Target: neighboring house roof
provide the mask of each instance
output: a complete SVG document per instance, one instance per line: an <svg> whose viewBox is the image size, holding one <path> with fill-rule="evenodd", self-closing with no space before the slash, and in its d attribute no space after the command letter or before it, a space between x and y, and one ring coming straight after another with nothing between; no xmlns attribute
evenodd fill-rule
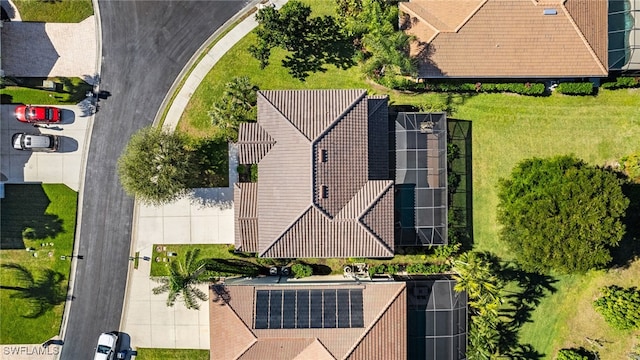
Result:
<svg viewBox="0 0 640 360"><path fill-rule="evenodd" d="M258 163L258 184L236 184L234 189L236 226L236 246L240 251L258 252L261 257L287 258L294 257L392 257L394 245L393 220L393 182L389 180L388 161L388 114L386 97L367 97L366 90L287 90L287 91L258 91L258 119L256 123L244 124L240 127L238 144L240 163Z"/></svg>
<svg viewBox="0 0 640 360"><path fill-rule="evenodd" d="M383 359L387 360L406 359L407 355L407 303L406 284L401 282L360 285L352 284L347 285L289 284L285 285L218 285L212 290L210 307L211 359L238 359L249 360L280 359L285 360L318 359ZM352 314L350 327L344 327L344 319L349 323L348 306L354 307L349 311L359 312L362 322L356 324ZM269 326L258 325L260 313L268 313ZM349 292L360 294L358 305L343 305L354 303L354 296L349 303ZM320 314L321 326L313 327L313 318ZM301 326L300 317L305 318ZM338 327L341 321L343 327Z"/></svg>
<svg viewBox="0 0 640 360"><path fill-rule="evenodd" d="M465 78L554 77L573 77L608 76L607 46L607 0L414 0L400 3L403 27L407 33L415 36L417 40L412 47L412 55L418 56L420 61L419 78Z"/></svg>

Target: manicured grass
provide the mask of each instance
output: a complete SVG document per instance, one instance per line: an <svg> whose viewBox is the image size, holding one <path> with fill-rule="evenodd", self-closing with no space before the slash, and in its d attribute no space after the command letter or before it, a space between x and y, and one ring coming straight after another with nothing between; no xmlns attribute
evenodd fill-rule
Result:
<svg viewBox="0 0 640 360"><path fill-rule="evenodd" d="M30 294L47 299L54 299L52 306L41 315L34 318L22 317L31 309L27 300L10 297L19 292L4 288L0 289L0 301L3 319L0 323L0 344L40 343L59 333L70 269L70 261L60 260L60 255L72 255L76 218L77 194L66 186L59 184L27 185L15 185L7 184L5 188L5 198L0 201L1 210L0 235L0 263L4 265L13 263L21 265L38 280L46 269L62 274L63 280L54 286L44 286ZM0 285L4 287L18 286L25 287L22 283L16 282L16 271L0 268ZM25 228L32 228L36 239L23 240L22 233ZM54 295L56 291L63 294L62 300ZM35 251L26 252L24 248L34 248Z"/></svg>
<svg viewBox="0 0 640 360"><path fill-rule="evenodd" d="M76 23L80 22L93 14L93 9L91 0L15 0L13 1L17 8L23 21L38 22Z"/></svg>
<svg viewBox="0 0 640 360"><path fill-rule="evenodd" d="M43 78L19 78L17 82L20 86L8 86L0 90L0 103L5 104L38 104L45 105L68 104L75 104L83 100L86 96L87 91L91 91L93 87L79 78L52 78L48 79L58 84L58 91L52 91L35 88L41 86Z"/></svg>
<svg viewBox="0 0 640 360"><path fill-rule="evenodd" d="M626 287L637 286L640 275L640 260L636 260L628 269L619 269L608 271L593 271L584 275L564 276L557 276L558 282L553 285L559 290L545 298L532 314L531 322L524 325L520 333L522 342L532 344L537 351L546 354L547 359L552 359L559 349L567 347L583 347L587 349L598 350L602 360L616 360L626 358L626 354L632 349L634 338L640 334L640 330L632 331L626 331L613 329L604 321L603 317L594 310L592 303L599 295L599 288L614 284ZM602 348L595 347L586 338L599 341L603 346Z"/></svg>
<svg viewBox="0 0 640 360"><path fill-rule="evenodd" d="M139 348L138 347L135 359L140 360L210 360L210 354L209 350L183 349L173 349Z"/></svg>

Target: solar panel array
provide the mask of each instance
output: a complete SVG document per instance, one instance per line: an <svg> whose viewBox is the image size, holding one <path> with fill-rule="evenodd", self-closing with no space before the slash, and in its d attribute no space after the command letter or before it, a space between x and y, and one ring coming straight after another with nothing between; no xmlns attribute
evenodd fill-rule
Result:
<svg viewBox="0 0 640 360"><path fill-rule="evenodd" d="M255 306L255 329L287 329L310 328L359 328L364 327L363 308L363 294L362 289L323 289L311 290L305 289L303 290L257 290Z"/></svg>

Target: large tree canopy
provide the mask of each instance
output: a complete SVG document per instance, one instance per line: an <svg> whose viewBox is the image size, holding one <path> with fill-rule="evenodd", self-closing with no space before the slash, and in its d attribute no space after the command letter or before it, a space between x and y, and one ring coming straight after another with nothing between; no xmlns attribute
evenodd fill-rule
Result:
<svg viewBox="0 0 640 360"><path fill-rule="evenodd" d="M256 31L257 43L249 47L250 53L259 60L262 68L268 66L272 48L280 48L289 52L282 61L283 66L288 69L291 75L300 80L304 80L311 72L326 71L325 64L331 64L341 68L347 68L354 65L353 54L353 47L348 38L343 33L332 16L311 17L311 7L296 0L290 0L279 11L270 6L259 10L256 16L259 25Z"/></svg>
<svg viewBox="0 0 640 360"><path fill-rule="evenodd" d="M187 141L184 136L174 133L168 133L156 128L148 127L142 129L133 135L118 162L118 172L122 186L127 193L138 198L142 202L147 204L160 205L173 201L184 195L188 191L190 180L199 173L194 157L194 152L187 148Z"/></svg>
<svg viewBox="0 0 640 360"><path fill-rule="evenodd" d="M507 243L525 269L541 272L553 269L563 272L583 272L592 268L602 267L611 261L610 249L618 244L626 230L621 220L629 203L622 191L622 182L616 174L606 169L591 166L573 156L558 156L545 159L536 158L524 160L517 165L508 179L502 179L499 184L498 220L502 226L501 237Z"/></svg>

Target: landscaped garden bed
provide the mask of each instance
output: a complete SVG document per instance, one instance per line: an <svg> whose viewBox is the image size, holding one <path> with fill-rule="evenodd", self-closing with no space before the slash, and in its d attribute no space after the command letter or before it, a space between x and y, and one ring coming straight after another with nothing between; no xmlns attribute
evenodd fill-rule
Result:
<svg viewBox="0 0 640 360"><path fill-rule="evenodd" d="M75 104L85 99L87 92L91 92L93 87L80 78L75 78L58 77L54 78L15 78L5 79L5 83L6 87L0 89L0 103L5 104L33 104L46 105L69 104ZM54 86L52 89L47 89L42 85L47 81Z"/></svg>

